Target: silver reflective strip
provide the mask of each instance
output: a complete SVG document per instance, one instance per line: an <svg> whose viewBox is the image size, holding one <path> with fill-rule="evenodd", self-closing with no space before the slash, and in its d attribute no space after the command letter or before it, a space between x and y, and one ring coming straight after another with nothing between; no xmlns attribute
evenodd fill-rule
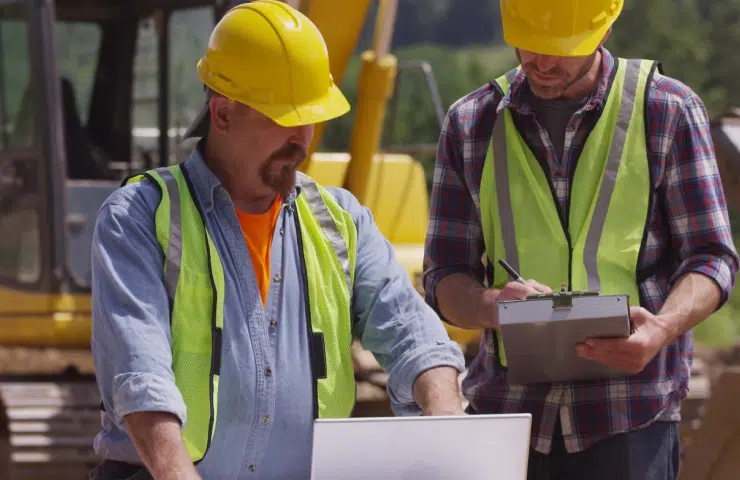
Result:
<svg viewBox="0 0 740 480"><path fill-rule="evenodd" d="M518 72L518 68L516 68L509 71L505 74L505 78L510 85L514 80Z"/></svg>
<svg viewBox="0 0 740 480"><path fill-rule="evenodd" d="M500 225L504 248L504 259L515 271L519 272L518 255L516 245L516 237L510 196L508 176L508 161L506 143L505 116L506 112L502 111L495 120L492 137L494 158L495 177ZM497 259L489 259L493 262Z"/></svg>
<svg viewBox="0 0 740 480"><path fill-rule="evenodd" d="M627 61L621 102L619 109L617 122L597 201L591 220L584 250L584 263L588 279L588 290L595 291L600 291L600 281L598 273L598 267L597 254L610 202L616 183L617 174L621 161L628 130L634 107L640 69L640 60L632 59Z"/></svg>
<svg viewBox="0 0 740 480"><path fill-rule="evenodd" d="M299 180L304 195L319 224L332 246L343 270L348 287L351 299L353 291L350 267L350 262L347 245L322 198L317 185L313 180L304 175L300 175Z"/></svg>
<svg viewBox="0 0 740 480"><path fill-rule="evenodd" d="M182 257L182 242L181 219L180 199L177 181L168 169L162 169L157 171L166 183L170 201L170 231L167 255L166 254L165 285L170 299L174 300L181 267Z"/></svg>

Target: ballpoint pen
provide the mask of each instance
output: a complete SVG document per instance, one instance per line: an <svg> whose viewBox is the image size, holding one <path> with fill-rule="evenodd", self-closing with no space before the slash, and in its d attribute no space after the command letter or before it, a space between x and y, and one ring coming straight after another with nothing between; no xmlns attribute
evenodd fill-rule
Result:
<svg viewBox="0 0 740 480"><path fill-rule="evenodd" d="M526 284L525 280L506 262L502 259L499 259L498 262L509 274L511 277L515 279L515 281L524 284Z"/></svg>

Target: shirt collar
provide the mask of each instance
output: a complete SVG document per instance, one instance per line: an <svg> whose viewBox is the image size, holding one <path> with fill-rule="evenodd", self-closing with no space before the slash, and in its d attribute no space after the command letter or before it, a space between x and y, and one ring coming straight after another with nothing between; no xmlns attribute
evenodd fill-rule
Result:
<svg viewBox="0 0 740 480"><path fill-rule="evenodd" d="M497 108L497 113L501 112L503 108L508 107L520 114L532 114L534 111L532 104L532 93L526 80L526 75L523 70L519 69L516 75L511 83L508 91L502 99ZM601 76L596 89L591 93L582 110L586 111L604 107L606 100L610 82L615 64L614 58L606 48L600 46L599 50L602 56L601 67Z"/></svg>
<svg viewBox="0 0 740 480"><path fill-rule="evenodd" d="M202 204L205 208L206 212L210 212L214 206L214 198L216 190L221 187L221 182L213 172L207 165L202 154L202 150L204 143L204 138L197 142L190 155L183 164L189 173L193 187ZM283 206L291 206L301 191L301 187L297 184L291 193L288 197L283 199Z"/></svg>

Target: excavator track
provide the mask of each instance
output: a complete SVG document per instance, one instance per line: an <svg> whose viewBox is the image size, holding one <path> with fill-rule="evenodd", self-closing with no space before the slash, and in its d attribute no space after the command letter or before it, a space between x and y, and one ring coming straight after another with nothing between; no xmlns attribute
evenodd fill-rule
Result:
<svg viewBox="0 0 740 480"><path fill-rule="evenodd" d="M89 473L100 461L93 451L93 440L100 428L100 398L93 375L17 376L0 376L0 470L3 480L34 480L38 479L79 480L88 478Z"/></svg>

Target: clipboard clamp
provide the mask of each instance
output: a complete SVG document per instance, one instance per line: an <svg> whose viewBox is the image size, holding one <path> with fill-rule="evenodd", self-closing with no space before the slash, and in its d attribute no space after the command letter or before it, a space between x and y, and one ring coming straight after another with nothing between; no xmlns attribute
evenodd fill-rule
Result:
<svg viewBox="0 0 740 480"><path fill-rule="evenodd" d="M566 291L566 285L562 284L560 292L554 292L550 294L540 294L528 295L527 299L539 300L546 299L553 299L553 309L567 309L573 307L572 301L573 297L594 296L598 296L600 292L594 291Z"/></svg>

